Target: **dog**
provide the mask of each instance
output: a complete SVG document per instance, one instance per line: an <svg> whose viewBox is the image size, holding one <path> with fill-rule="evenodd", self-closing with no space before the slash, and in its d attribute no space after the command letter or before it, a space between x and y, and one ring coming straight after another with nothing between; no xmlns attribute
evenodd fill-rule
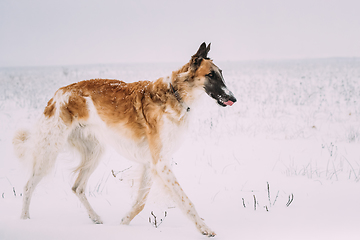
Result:
<svg viewBox="0 0 360 240"><path fill-rule="evenodd" d="M204 92L217 101L220 106L224 107L233 105L237 100L231 91L226 87L221 70L207 56L211 45L204 42L200 46L197 52L191 57L190 61L169 76L152 81L141 81L130 83L116 80L102 79L86 80L60 88L48 102L46 107L37 124L31 131L25 130L18 130L15 134L13 141L15 153L20 159L28 159L31 163L31 175L24 188L21 219L30 219L29 206L33 192L40 180L53 168L58 154L67 144L76 149L81 154L81 162L74 172L78 174L72 189L86 209L93 223L101 224L102 220L89 203L85 195L85 189L88 179L98 165L106 143L110 144L122 155L130 160L138 162L142 168L139 187L136 199L131 209L120 222L128 225L134 217L142 211L153 182L156 178L170 193L172 198L182 211L186 215L192 220L198 230L204 235L211 237L215 236L215 232L210 229L196 211L194 205L183 191L172 170L170 162L172 154L179 145L180 136L187 127L194 103Z"/></svg>

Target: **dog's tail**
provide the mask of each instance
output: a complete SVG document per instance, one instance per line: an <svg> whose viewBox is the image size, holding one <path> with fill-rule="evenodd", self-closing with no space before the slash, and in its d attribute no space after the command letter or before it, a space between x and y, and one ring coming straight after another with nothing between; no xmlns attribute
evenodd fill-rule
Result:
<svg viewBox="0 0 360 240"><path fill-rule="evenodd" d="M13 144L15 154L21 161L25 161L27 154L29 150L30 134L30 133L28 130L24 129L20 129L16 131L12 142Z"/></svg>

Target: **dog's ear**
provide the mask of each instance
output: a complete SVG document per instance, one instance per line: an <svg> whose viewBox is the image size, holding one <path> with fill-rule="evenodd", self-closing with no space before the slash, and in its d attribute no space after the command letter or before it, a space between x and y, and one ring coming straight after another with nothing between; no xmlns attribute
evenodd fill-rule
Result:
<svg viewBox="0 0 360 240"><path fill-rule="evenodd" d="M191 69L195 70L200 66L201 62L203 59L207 59L207 55L210 50L210 47L211 43L207 44L209 45L207 47L205 42L203 42L200 46L197 52L192 56L191 61Z"/></svg>
<svg viewBox="0 0 360 240"><path fill-rule="evenodd" d="M207 59L207 55L210 50L211 43L209 43L206 49L206 57Z"/></svg>
<svg viewBox="0 0 360 240"><path fill-rule="evenodd" d="M207 47L205 42L204 41L200 46L196 54L191 57L206 58L207 58L207 55L210 50L210 46L211 44L210 42L208 46Z"/></svg>

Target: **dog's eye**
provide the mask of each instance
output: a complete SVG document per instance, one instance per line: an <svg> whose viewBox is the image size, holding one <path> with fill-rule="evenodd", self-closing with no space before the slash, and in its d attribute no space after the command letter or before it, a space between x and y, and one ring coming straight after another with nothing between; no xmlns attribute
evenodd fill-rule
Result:
<svg viewBox="0 0 360 240"><path fill-rule="evenodd" d="M214 77L214 73L212 72L210 72L207 76L211 78Z"/></svg>

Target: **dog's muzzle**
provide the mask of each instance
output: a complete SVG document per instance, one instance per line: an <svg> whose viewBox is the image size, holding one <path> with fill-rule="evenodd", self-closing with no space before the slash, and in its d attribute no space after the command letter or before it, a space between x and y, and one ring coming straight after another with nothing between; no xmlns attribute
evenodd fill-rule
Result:
<svg viewBox="0 0 360 240"><path fill-rule="evenodd" d="M232 106L237 100L234 96L232 92L226 89L226 91L227 93L224 92L223 94L215 96L211 94L211 97L215 99L219 105L224 107L228 106Z"/></svg>

